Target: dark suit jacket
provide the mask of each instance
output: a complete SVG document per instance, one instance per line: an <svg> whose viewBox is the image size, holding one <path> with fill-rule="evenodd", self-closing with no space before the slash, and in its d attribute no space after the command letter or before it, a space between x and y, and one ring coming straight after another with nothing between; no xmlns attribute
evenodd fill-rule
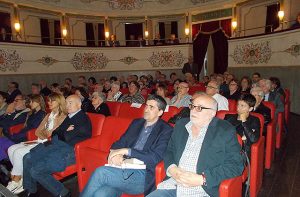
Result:
<svg viewBox="0 0 300 197"><path fill-rule="evenodd" d="M261 102L259 106L256 108L255 108L254 112L258 113L262 115L263 115L264 119L264 128L263 132L266 133L268 123L271 122L271 110L267 107Z"/></svg>
<svg viewBox="0 0 300 197"><path fill-rule="evenodd" d="M135 119L130 125L127 130L121 138L116 142L112 145L111 149L131 148L131 157L136 158L143 161L146 165L145 191L144 194L146 195L155 189L155 168L158 163L162 160L168 144L171 135L173 130L173 128L163 120L159 119L152 131L142 151L134 149L134 147L145 124L145 119Z"/></svg>
<svg viewBox="0 0 300 197"><path fill-rule="evenodd" d="M250 160L251 150L251 145L256 142L257 142L260 136L260 122L258 118L254 116L250 115L244 123L241 122L243 121L238 120L238 115L236 114L227 114L224 119L231 123L236 128L236 132L242 137L244 135L245 135L247 139L246 140L244 143L243 147L247 154Z"/></svg>
<svg viewBox="0 0 300 197"><path fill-rule="evenodd" d="M16 111L11 114L5 114L0 117L0 127L4 128L3 129L3 134L8 137L9 136L9 132L8 131L9 127L20 124L23 124L26 120L28 112L27 110L19 110L17 111ZM15 116L18 115L17 117Z"/></svg>
<svg viewBox="0 0 300 197"><path fill-rule="evenodd" d="M90 120L83 110L81 110L71 118L67 116L62 123L57 129L53 131L52 136L53 136L57 135L59 140L63 141L71 146L75 147L75 144L91 137L92 135L92 128ZM70 125L74 125L74 130L70 131L67 131Z"/></svg>
<svg viewBox="0 0 300 197"><path fill-rule="evenodd" d="M183 67L182 72L183 74L188 73L194 74L192 75L198 74L198 64L194 63L192 63L192 69L189 63L185 63Z"/></svg>
<svg viewBox="0 0 300 197"><path fill-rule="evenodd" d="M242 156L240 152L241 148L238 142L235 129L231 124L226 121L214 118L210 123L201 148L197 165L197 174L205 173L207 186L202 186L206 193L213 197L219 196L219 185L224 180L241 175L244 168ZM172 164L178 165L183 152L184 151L189 134L185 127L185 126L190 120L189 118L185 118L176 122L175 128L168 145L167 151L164 160L166 169Z"/></svg>
<svg viewBox="0 0 300 197"><path fill-rule="evenodd" d="M284 107L283 98L281 98L281 94L280 94L277 92L270 92L268 100L269 101L274 103L276 108L276 109L275 113L277 117L277 114L280 112L284 112Z"/></svg>
<svg viewBox="0 0 300 197"><path fill-rule="evenodd" d="M15 89L8 97L6 101L9 105L10 103L14 102L14 100L17 95L21 95L22 94L20 90L19 89Z"/></svg>

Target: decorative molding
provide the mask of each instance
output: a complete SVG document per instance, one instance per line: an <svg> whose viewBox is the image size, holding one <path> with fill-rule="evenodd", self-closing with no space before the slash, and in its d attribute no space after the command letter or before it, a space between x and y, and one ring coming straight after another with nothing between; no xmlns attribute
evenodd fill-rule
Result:
<svg viewBox="0 0 300 197"><path fill-rule="evenodd" d="M284 52L290 53L292 56L297 57L300 55L300 44L297 44L290 46L288 49L284 50Z"/></svg>
<svg viewBox="0 0 300 197"><path fill-rule="evenodd" d="M103 55L103 53L92 53L88 52L90 53L75 53L73 58L71 61L71 62L73 66L76 70L86 70L90 71L100 69L102 69L106 67L109 60L106 56Z"/></svg>
<svg viewBox="0 0 300 197"><path fill-rule="evenodd" d="M153 67L181 67L185 59L183 55L180 50L178 51L169 51L153 52L153 53L148 59L148 60Z"/></svg>
<svg viewBox="0 0 300 197"><path fill-rule="evenodd" d="M139 60L131 56L127 56L123 58L119 60L119 61L124 63L128 65L130 65Z"/></svg>
<svg viewBox="0 0 300 197"><path fill-rule="evenodd" d="M268 63L272 55L272 51L269 45L269 41L265 41L260 43L254 44L255 43L246 44L241 46L239 45L235 47L234 52L234 53L230 55L237 64L249 64L251 65L261 63Z"/></svg>
<svg viewBox="0 0 300 197"><path fill-rule="evenodd" d="M8 71L12 71L16 72L17 70L23 62L23 60L20 56L20 55L16 53L16 50L4 50L0 49L0 70L4 72L8 70Z"/></svg>
<svg viewBox="0 0 300 197"><path fill-rule="evenodd" d="M196 15L192 15L192 22L205 21L206 21L214 19L218 19L228 17L232 17L232 8L228 8L226 9L218 10L209 12L201 13Z"/></svg>
<svg viewBox="0 0 300 197"><path fill-rule="evenodd" d="M47 54L46 56L45 56L40 59L36 60L36 62L41 63L46 66L48 67L54 64L55 63L59 62L59 61L53 58L48 56Z"/></svg>
<svg viewBox="0 0 300 197"><path fill-rule="evenodd" d="M61 1L62 0L39 0L41 1L48 2L57 3Z"/></svg>
<svg viewBox="0 0 300 197"><path fill-rule="evenodd" d="M194 5L197 4L202 3L203 4L209 2L216 1L214 0L190 0Z"/></svg>
<svg viewBox="0 0 300 197"><path fill-rule="evenodd" d="M108 0L109 6L110 8L114 10L114 9L127 10L139 9L143 7L144 0Z"/></svg>

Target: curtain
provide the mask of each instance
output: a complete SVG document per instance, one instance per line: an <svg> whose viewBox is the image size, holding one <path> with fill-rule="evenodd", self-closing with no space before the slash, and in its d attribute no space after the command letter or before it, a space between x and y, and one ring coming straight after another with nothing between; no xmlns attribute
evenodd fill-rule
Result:
<svg viewBox="0 0 300 197"><path fill-rule="evenodd" d="M165 38L165 23L163 22L159 22L159 29L160 39L165 40L166 36Z"/></svg>
<svg viewBox="0 0 300 197"><path fill-rule="evenodd" d="M214 49L214 72L223 74L227 69L228 65L228 43L227 38L222 30L219 30L211 35Z"/></svg>
<svg viewBox="0 0 300 197"><path fill-rule="evenodd" d="M280 9L280 3L276 3L278 4L275 4L267 6L267 11L266 22L265 33L269 33L274 31L275 29L279 27L279 23L278 12Z"/></svg>
<svg viewBox="0 0 300 197"><path fill-rule="evenodd" d="M171 24L171 34L175 34L176 38L178 38L178 25L177 21L172 21Z"/></svg>
<svg viewBox="0 0 300 197"><path fill-rule="evenodd" d="M59 20L55 20L54 23L54 41L55 45L60 45L62 44L61 35L61 31L60 22Z"/></svg>
<svg viewBox="0 0 300 197"><path fill-rule="evenodd" d="M42 44L50 44L50 35L49 24L47 19L40 19L40 24L41 34L41 38Z"/></svg>
<svg viewBox="0 0 300 197"><path fill-rule="evenodd" d="M192 25L192 35L193 41L195 37L200 30L200 24L196 24Z"/></svg>
<svg viewBox="0 0 300 197"><path fill-rule="evenodd" d="M99 23L98 26L98 38L99 42L98 45L101 46L105 46L105 34L104 25L103 23Z"/></svg>
<svg viewBox="0 0 300 197"><path fill-rule="evenodd" d="M4 29L3 35L0 35L0 40L4 40L9 41L12 39L12 35L10 34L12 34L11 25L10 15L11 14L7 13L0 12L0 32L1 34L1 29Z"/></svg>
<svg viewBox="0 0 300 197"><path fill-rule="evenodd" d="M141 36L143 37L143 24L141 23L134 23L132 24L125 24L125 36L126 40L130 40L130 35L134 35L136 41L140 35ZM126 46L130 46L130 43L133 41L126 41Z"/></svg>
<svg viewBox="0 0 300 197"><path fill-rule="evenodd" d="M204 60L206 53L210 36L210 35L199 33L197 37L195 39L193 43L193 47L194 61L197 65L198 63L197 78L199 78L199 75L203 67Z"/></svg>
<svg viewBox="0 0 300 197"><path fill-rule="evenodd" d="M87 46L95 46L95 42L94 33L93 23L86 23L86 36Z"/></svg>

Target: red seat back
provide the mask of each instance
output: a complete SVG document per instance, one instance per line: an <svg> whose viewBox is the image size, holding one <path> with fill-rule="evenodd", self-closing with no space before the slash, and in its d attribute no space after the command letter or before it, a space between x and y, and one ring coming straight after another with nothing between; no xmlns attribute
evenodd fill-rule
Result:
<svg viewBox="0 0 300 197"><path fill-rule="evenodd" d="M199 85L195 85L197 86L193 86L189 87L189 91L187 92L191 95L192 95L196 92L202 91L200 92L205 92L206 90L205 86Z"/></svg>
<svg viewBox="0 0 300 197"><path fill-rule="evenodd" d="M126 94L130 93L129 92L129 89L127 88L123 88L119 90L121 91L123 95Z"/></svg>
<svg viewBox="0 0 300 197"><path fill-rule="evenodd" d="M24 124L16 124L18 125L11 126L9 129L10 136L11 135L16 134L20 132L24 127Z"/></svg>
<svg viewBox="0 0 300 197"><path fill-rule="evenodd" d="M262 101L265 106L268 107L271 111L271 119L274 120L275 116L275 114L276 108L274 103L267 101Z"/></svg>
<svg viewBox="0 0 300 197"><path fill-rule="evenodd" d="M145 104L142 104L140 108L132 107L130 106L133 104L127 103L121 103L120 109L119 112L118 117L130 118L134 119L138 118L142 118L144 114L144 112Z"/></svg>
<svg viewBox="0 0 300 197"><path fill-rule="evenodd" d="M112 144L118 140L125 132L129 126L132 121L132 119L130 118L126 118L110 116L108 117L106 117L106 118L103 125L101 135L100 150L104 152L109 152L110 149Z"/></svg>
<svg viewBox="0 0 300 197"><path fill-rule="evenodd" d="M102 128L105 118L105 116L101 114L91 113L87 113L88 116L91 121L92 127L92 136L96 136L101 134Z"/></svg>
<svg viewBox="0 0 300 197"><path fill-rule="evenodd" d="M262 136L264 127L264 119L263 115L258 113L252 112L250 114L258 118L260 122L260 136Z"/></svg>
<svg viewBox="0 0 300 197"><path fill-rule="evenodd" d="M233 111L219 110L221 111L217 111L216 116L217 117L220 119L224 119L226 114L235 114L237 113Z"/></svg>
<svg viewBox="0 0 300 197"><path fill-rule="evenodd" d="M112 116L118 116L119 114L119 112L121 104L120 102L111 102L107 101L106 103L108 106L110 110Z"/></svg>
<svg viewBox="0 0 300 197"><path fill-rule="evenodd" d="M228 105L229 111L232 111L236 112L237 110L237 101L232 99L228 99Z"/></svg>

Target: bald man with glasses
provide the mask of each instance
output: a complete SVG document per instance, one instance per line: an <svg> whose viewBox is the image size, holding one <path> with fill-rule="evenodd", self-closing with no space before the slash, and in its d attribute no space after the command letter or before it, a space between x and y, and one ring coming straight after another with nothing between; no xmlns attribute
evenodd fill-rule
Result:
<svg viewBox="0 0 300 197"><path fill-rule="evenodd" d="M215 118L217 107L217 102L210 96L204 93L197 93L199 96L194 96L189 105L190 110L190 117L177 121L173 133L169 142L166 154L164 158L164 162L166 170L167 179L158 185L158 189L151 193L146 197L177 196L201 197L208 196L219 196L219 185L224 180L241 175L244 168L242 157L240 153L241 148L238 142L234 126L225 121Z"/></svg>
<svg viewBox="0 0 300 197"><path fill-rule="evenodd" d="M225 97L220 94L219 95L220 87L220 86L216 80L211 80L206 87L206 93L211 96L215 99L218 105L217 108L218 112L220 110L229 110L229 106L228 101Z"/></svg>
<svg viewBox="0 0 300 197"><path fill-rule="evenodd" d="M178 86L177 96L176 94L171 100L171 105L174 106L179 107L177 108L184 107L188 107L190 102L191 97L192 96L188 94L189 88L188 84L185 82L181 82Z"/></svg>

